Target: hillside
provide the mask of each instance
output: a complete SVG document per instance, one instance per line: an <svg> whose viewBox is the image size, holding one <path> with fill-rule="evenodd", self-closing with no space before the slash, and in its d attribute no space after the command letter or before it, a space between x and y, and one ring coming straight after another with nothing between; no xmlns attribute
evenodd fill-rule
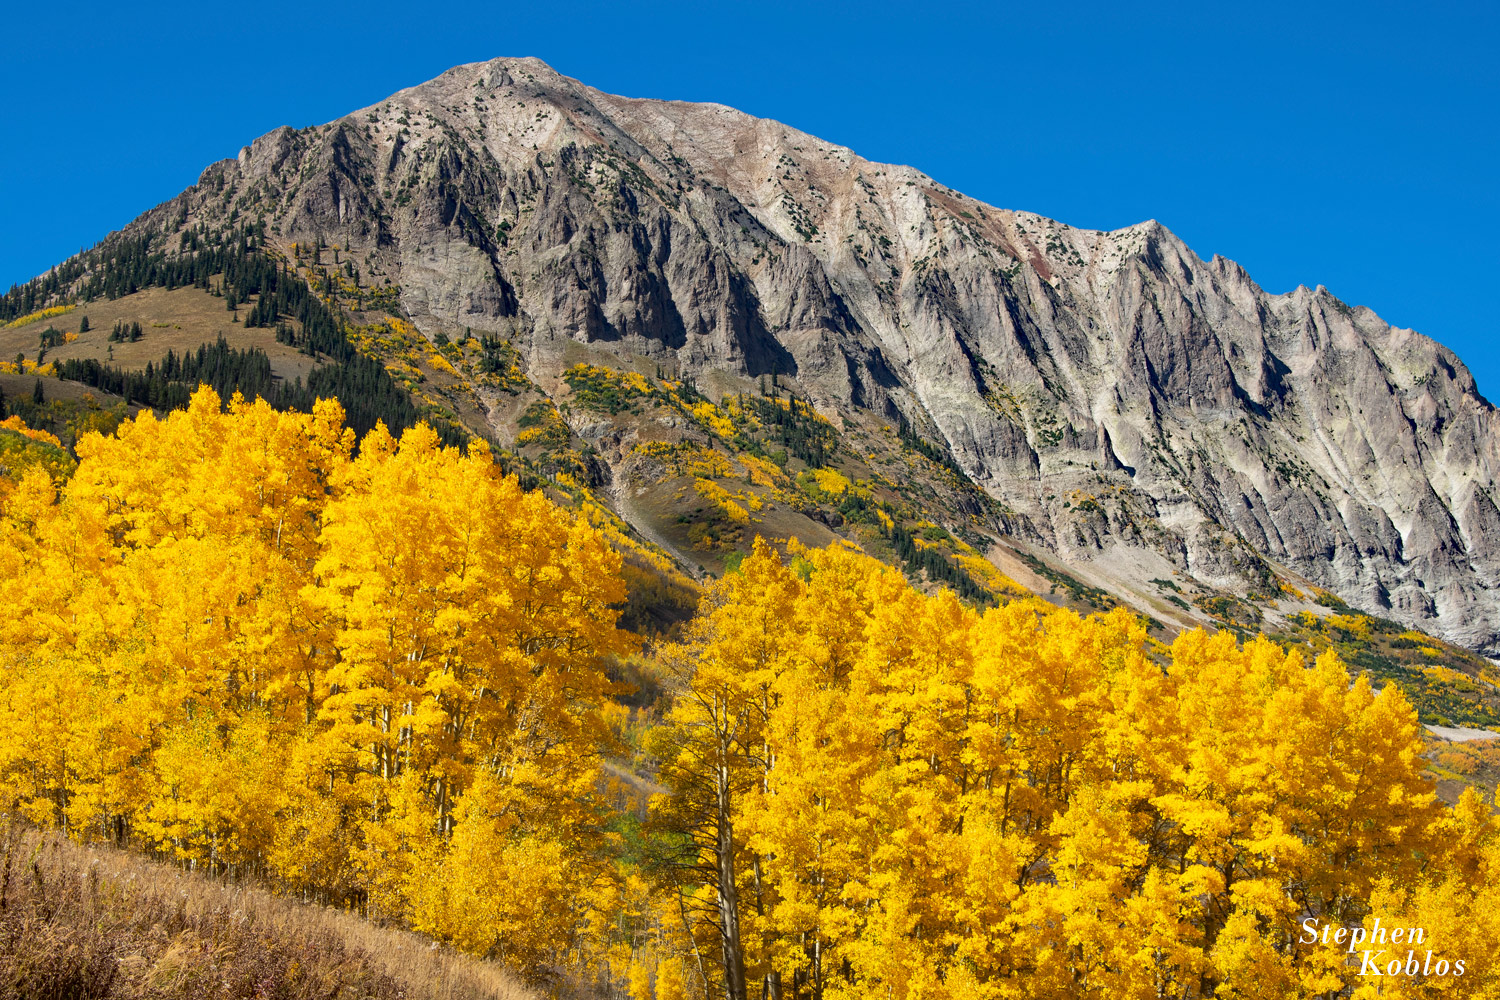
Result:
<svg viewBox="0 0 1500 1000"><path fill-rule="evenodd" d="M65 839L7 824L0 845L0 996L20 998L65 997L69 1000L125 1000L205 997L352 1000L529 1000L537 996L498 966L431 947L431 942L408 932L376 927L349 913L278 898L252 886L230 884L104 846L82 847Z"/></svg>

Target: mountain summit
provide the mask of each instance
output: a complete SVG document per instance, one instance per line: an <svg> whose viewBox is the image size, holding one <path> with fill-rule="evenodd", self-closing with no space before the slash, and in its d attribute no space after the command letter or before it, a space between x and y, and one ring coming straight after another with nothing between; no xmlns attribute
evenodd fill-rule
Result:
<svg viewBox="0 0 1500 1000"><path fill-rule="evenodd" d="M757 533L878 541L936 583L950 570L984 585L988 563L1028 585L1084 596L1105 591L1167 623L1276 624L1315 604L1352 606L1492 655L1500 651L1500 511L1496 508L1497 416L1459 359L1441 345L1315 288L1268 295L1232 260L1203 261L1156 221L1102 233L976 202L909 167L878 164L790 127L718 105L621 98L588 87L531 58L467 64L327 125L268 133L81 259L81 278L114 246L143 238L169 257L210 227L263 222L265 252L308 277L352 328L354 344L384 361L430 409L533 458L545 447L576 454L567 482L589 482L634 528L693 568L714 569Z"/></svg>

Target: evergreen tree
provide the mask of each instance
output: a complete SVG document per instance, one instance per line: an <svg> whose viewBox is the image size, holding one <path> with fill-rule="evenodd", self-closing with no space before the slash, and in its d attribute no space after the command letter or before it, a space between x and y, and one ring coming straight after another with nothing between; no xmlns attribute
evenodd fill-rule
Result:
<svg viewBox="0 0 1500 1000"><path fill-rule="evenodd" d="M45 402L45 392L43 384L39 377L35 382L32 394L32 403L39 406Z"/></svg>
<svg viewBox="0 0 1500 1000"><path fill-rule="evenodd" d="M88 332L90 328L89 317L86 314L81 317L79 331L80 334Z"/></svg>

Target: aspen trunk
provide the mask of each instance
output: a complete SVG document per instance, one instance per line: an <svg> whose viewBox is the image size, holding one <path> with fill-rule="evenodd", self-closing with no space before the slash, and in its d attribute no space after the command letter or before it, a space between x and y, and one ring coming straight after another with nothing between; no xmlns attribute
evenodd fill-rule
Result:
<svg viewBox="0 0 1500 1000"><path fill-rule="evenodd" d="M727 1000L748 1000L740 928L739 907L734 864L734 847L731 814L731 796L727 766L719 767L717 797L717 887Z"/></svg>

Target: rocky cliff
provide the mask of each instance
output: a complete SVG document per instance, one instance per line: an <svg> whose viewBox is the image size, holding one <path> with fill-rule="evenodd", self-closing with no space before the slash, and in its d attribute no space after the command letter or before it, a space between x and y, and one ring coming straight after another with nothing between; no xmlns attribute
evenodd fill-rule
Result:
<svg viewBox="0 0 1500 1000"><path fill-rule="evenodd" d="M263 218L282 246L322 240L377 288L388 288L423 337L503 337L540 393L560 396L564 371L580 360L692 379L711 396L782 384L859 440L897 424L935 446L993 500L990 532L1029 551L1053 553L1087 581L1158 610L1164 580L1251 598L1273 615L1298 605L1292 580L1325 588L1358 608L1417 626L1484 653L1500 651L1500 513L1496 507L1497 416L1459 360L1441 345L1315 288L1270 296L1231 260L1204 261L1155 221L1101 233L979 203L908 167L879 164L786 126L717 105L629 99L601 93L528 58L466 65L323 127L275 131L207 170L196 187L142 217L126 232L173 232L207 219ZM595 446L616 493L638 470L619 427L570 411L571 428ZM497 429L507 411L496 394L481 392Z"/></svg>

